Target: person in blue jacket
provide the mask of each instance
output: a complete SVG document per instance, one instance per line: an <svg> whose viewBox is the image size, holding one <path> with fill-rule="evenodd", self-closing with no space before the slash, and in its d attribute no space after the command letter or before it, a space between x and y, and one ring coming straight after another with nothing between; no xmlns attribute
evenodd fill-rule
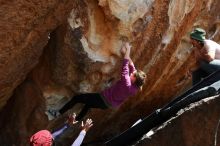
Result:
<svg viewBox="0 0 220 146"><path fill-rule="evenodd" d="M67 121L65 122L64 126L51 134L51 132L47 130L41 130L31 136L30 141L30 146L53 146L51 145L55 144L56 139L62 134L63 134L66 129L72 125L76 124L78 121L75 120L76 115L75 113L69 116ZM84 138L87 132L93 125L93 123L92 119L87 119L84 125L83 120L82 122L82 129L80 133L76 139L72 144L71 146L79 146L81 145Z"/></svg>

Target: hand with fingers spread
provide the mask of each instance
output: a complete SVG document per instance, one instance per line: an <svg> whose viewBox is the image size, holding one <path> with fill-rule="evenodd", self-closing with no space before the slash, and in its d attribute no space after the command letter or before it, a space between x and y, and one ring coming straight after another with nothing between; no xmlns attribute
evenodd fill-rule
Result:
<svg viewBox="0 0 220 146"><path fill-rule="evenodd" d="M79 135L72 145L70 146L80 146L81 145L84 138L87 132L93 125L92 121L93 122L91 119L87 119L85 123L85 125L82 120L82 126L81 124L82 129Z"/></svg>
<svg viewBox="0 0 220 146"><path fill-rule="evenodd" d="M76 114L74 113L70 114L68 116L67 122L69 125L73 125L77 123L79 121L76 121L75 117L76 119Z"/></svg>
<svg viewBox="0 0 220 146"><path fill-rule="evenodd" d="M92 119L87 119L85 125L82 120L82 124L81 127L82 125L82 130L85 130L86 132L93 126L93 122Z"/></svg>

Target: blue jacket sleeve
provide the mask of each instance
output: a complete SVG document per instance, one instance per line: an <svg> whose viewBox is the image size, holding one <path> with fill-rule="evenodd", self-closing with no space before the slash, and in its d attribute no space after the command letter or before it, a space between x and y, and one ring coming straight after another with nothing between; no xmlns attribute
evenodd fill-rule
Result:
<svg viewBox="0 0 220 146"><path fill-rule="evenodd" d="M66 123L63 127L52 133L52 135L55 141L56 139L57 138L70 126L67 124Z"/></svg>

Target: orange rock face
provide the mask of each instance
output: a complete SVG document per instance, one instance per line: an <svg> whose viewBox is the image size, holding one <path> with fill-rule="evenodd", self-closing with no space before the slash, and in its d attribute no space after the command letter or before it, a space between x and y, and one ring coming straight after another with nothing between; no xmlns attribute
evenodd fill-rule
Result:
<svg viewBox="0 0 220 146"><path fill-rule="evenodd" d="M0 136L4 145L23 145L27 144L26 139L33 133L40 129L52 128L56 125L60 123L60 121L49 122L44 112L48 109L60 109L74 94L89 92L99 92L116 81L119 77L122 57L120 53L120 48L123 40L129 40L132 45L132 58L137 68L146 72L148 76L147 82L142 91L136 96L131 98L118 109L104 111L95 109L90 112L87 116L94 119L95 125L88 135L86 141L90 141L99 138L108 138L127 128L138 119L147 115L155 109L160 107L185 89L190 85L190 79L187 73L190 68L196 64L191 54L192 50L188 36L193 27L199 26L207 30L208 37L212 37L216 41L220 41L219 32L219 14L220 2L216 0L207 0L199 1L193 0L181 1L175 0L171 1L165 0L141 0L137 1L133 0L128 1L120 0L71 0L60 1L56 0L36 1L32 0L26 1L20 0L14 1L0 2L0 85L0 106L1 110L0 119L1 119L0 126L8 132L0 132ZM78 131L76 130L71 139L68 138L62 141L70 143ZM19 119L19 124L14 122Z"/></svg>

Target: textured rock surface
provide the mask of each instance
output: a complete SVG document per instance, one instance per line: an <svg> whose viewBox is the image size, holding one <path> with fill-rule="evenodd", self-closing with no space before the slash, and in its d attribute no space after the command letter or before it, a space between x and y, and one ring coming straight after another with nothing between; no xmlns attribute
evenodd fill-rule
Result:
<svg viewBox="0 0 220 146"><path fill-rule="evenodd" d="M143 91L136 96L131 98L119 109L103 111L101 110L93 110L87 115L94 118L95 125L87 137L87 141L109 137L127 128L140 117L147 115L153 110L159 107L186 88L191 83L186 73L190 67L195 65L191 56L191 52L188 35L192 28L196 26L200 26L207 30L208 37L213 37L215 41L220 41L219 32L219 14L220 2L217 0L204 0L200 1L192 0L181 1L175 0L141 0L137 1L133 0L87 0L39 1L30 0L28 1L19 0L15 1L0 1L0 103L1 112L0 119L5 119L0 122L1 126L7 130L7 134L0 132L0 136L3 137L5 145L11 145L14 143L18 145L25 145L25 138L29 136L34 132L42 128L53 127L61 121L48 122L43 111L49 108L53 108L58 109L74 95L78 93L91 92L97 92L110 85L119 77L121 57L119 52L122 41L128 39L133 45L132 58L138 68L144 70L148 75L147 83L144 87ZM75 138L68 135L66 143L69 143L69 137ZM13 122L18 118L20 124ZM40 115L43 119L38 119Z"/></svg>
<svg viewBox="0 0 220 146"><path fill-rule="evenodd" d="M29 79L25 81L15 90L14 94L9 101L6 108L5 108L1 111L2 113L1 115L0 126L2 130L1 135L1 145L8 146L12 146L13 144L20 145L27 145L29 138L30 133L33 133L38 130L43 129L47 126L47 117L44 113L45 107L45 100L40 90L34 82Z"/></svg>
<svg viewBox="0 0 220 146"><path fill-rule="evenodd" d="M0 25L0 31L1 29L0 37L1 41L0 48L1 55L0 60L0 65L1 69L0 76L1 103L0 101L1 107L6 103L7 99L11 96L13 91L25 78L27 73L29 73L38 62L43 50L44 46L46 45L49 38L49 33L54 29L61 24L65 22L67 16L72 7L72 1L63 1L65 2L48 0L46 1L25 1L19 0L17 1L1 1L0 14L1 14Z"/></svg>
<svg viewBox="0 0 220 146"><path fill-rule="evenodd" d="M216 146L220 145L220 140L219 138L220 130L218 126L220 121L219 113L220 111L219 102L220 104L220 98L211 97L202 101L195 103L197 104L192 104L187 108L179 112L177 117L174 118L169 121L154 131L156 133L149 138L146 138L139 142L140 143L135 145L139 146L159 146L157 145L166 146L210 146L208 145Z"/></svg>

